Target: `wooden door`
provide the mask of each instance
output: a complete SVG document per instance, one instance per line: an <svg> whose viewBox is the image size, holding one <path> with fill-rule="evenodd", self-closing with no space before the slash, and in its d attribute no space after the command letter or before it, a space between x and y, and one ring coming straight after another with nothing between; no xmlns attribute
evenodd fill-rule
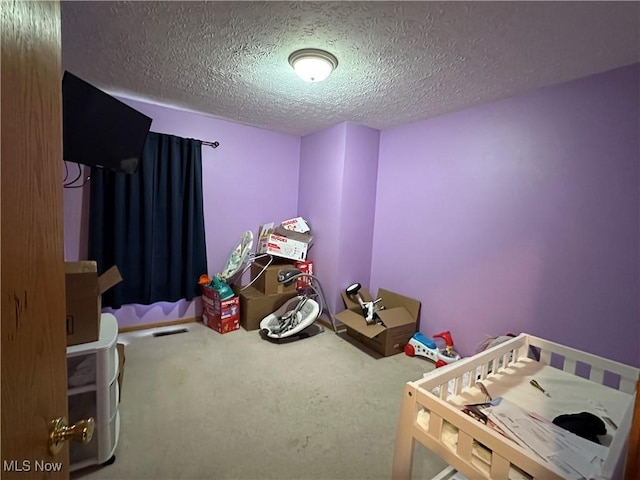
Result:
<svg viewBox="0 0 640 480"><path fill-rule="evenodd" d="M58 2L1 1L0 5L1 17L1 161L0 165L1 281L1 457L2 479L68 478L68 446L56 455L50 455L48 448L49 423L56 417L66 416L66 353L62 183L61 70L60 6Z"/></svg>

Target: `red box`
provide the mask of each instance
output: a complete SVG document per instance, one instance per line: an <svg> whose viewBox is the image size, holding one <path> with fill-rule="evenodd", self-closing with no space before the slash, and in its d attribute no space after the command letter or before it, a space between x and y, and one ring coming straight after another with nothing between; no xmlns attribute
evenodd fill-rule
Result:
<svg viewBox="0 0 640 480"><path fill-rule="evenodd" d="M240 311L240 300L238 296L223 300L220 299L218 290L202 287L203 315L203 323L209 327L221 333L225 333L239 329Z"/></svg>
<svg viewBox="0 0 640 480"><path fill-rule="evenodd" d="M239 329L239 315L232 317L223 318L219 315L203 312L203 322L210 328L222 334L230 332Z"/></svg>
<svg viewBox="0 0 640 480"><path fill-rule="evenodd" d="M219 292L212 288L201 286L202 297L203 307L208 307L212 309L214 308L215 303L219 302Z"/></svg>
<svg viewBox="0 0 640 480"><path fill-rule="evenodd" d="M303 273L309 274L313 275L313 261L297 261L294 266ZM301 277L296 280L296 290L301 290L311 285L311 279L308 277Z"/></svg>

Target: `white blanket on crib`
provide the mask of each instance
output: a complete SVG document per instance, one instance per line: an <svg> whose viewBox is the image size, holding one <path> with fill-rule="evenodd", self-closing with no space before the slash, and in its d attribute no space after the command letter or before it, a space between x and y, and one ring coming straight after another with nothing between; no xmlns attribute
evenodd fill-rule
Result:
<svg viewBox="0 0 640 480"><path fill-rule="evenodd" d="M499 404L484 410L492 421L518 439L527 450L545 460L553 470L566 479L594 478L600 475L607 453L608 448L582 438L536 415L526 411L507 400L502 400Z"/></svg>

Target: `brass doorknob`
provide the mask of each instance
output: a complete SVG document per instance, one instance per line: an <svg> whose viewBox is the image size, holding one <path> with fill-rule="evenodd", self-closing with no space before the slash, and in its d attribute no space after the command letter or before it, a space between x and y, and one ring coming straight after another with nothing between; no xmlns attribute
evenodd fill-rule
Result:
<svg viewBox="0 0 640 480"><path fill-rule="evenodd" d="M65 441L72 440L87 444L91 441L94 431L95 423L92 417L80 421L68 427L66 418L60 417L52 422L49 440L49 449L52 454L57 454L62 448Z"/></svg>

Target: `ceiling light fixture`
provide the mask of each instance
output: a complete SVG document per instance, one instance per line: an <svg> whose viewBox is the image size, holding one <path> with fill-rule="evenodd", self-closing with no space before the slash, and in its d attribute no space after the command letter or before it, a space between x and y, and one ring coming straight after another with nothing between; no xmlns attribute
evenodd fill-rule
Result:
<svg viewBox="0 0 640 480"><path fill-rule="evenodd" d="M315 49L303 49L293 52L289 57L289 62L297 74L304 80L308 82L319 82L325 80L337 66L338 62L335 56L330 53L323 50Z"/></svg>

